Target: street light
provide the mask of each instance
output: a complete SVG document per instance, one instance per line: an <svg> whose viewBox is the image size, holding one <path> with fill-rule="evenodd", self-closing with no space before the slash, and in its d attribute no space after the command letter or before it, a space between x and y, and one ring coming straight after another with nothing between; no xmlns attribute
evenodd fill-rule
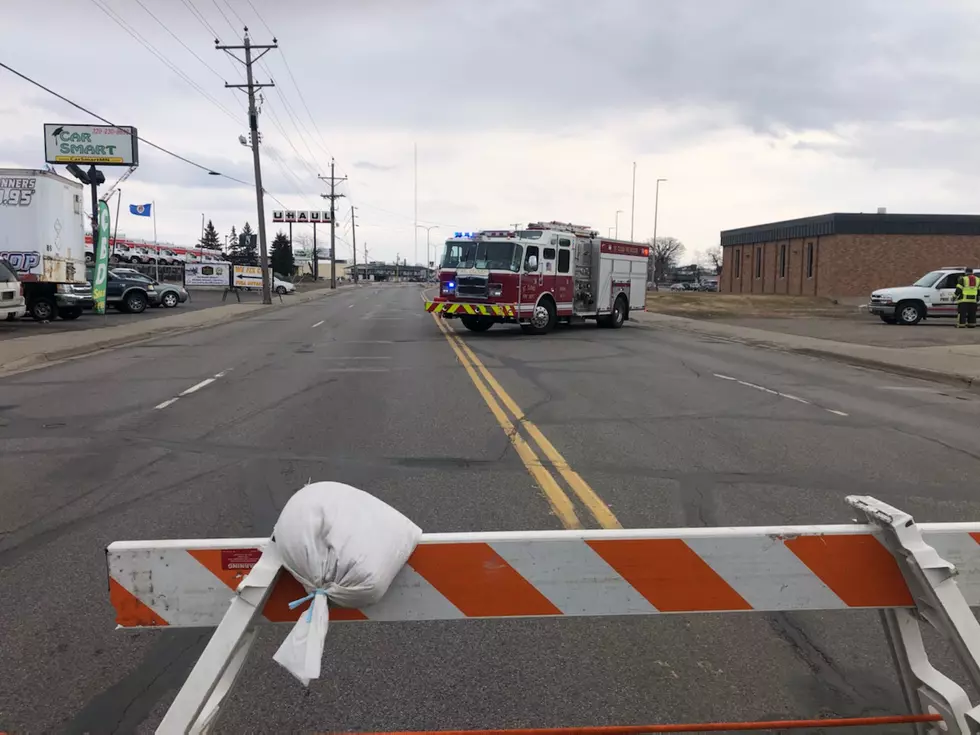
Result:
<svg viewBox="0 0 980 735"><path fill-rule="evenodd" d="M618 239L618 218L621 213L623 213L623 210L616 210L615 217L615 238Z"/></svg>
<svg viewBox="0 0 980 735"><path fill-rule="evenodd" d="M438 229L438 225L426 226L417 224L416 227L418 229L424 229L426 232L426 269L428 266L430 255L430 240L429 240L431 229Z"/></svg>
<svg viewBox="0 0 980 735"><path fill-rule="evenodd" d="M655 197L655 212L654 221L653 242L655 248L656 246L657 228L658 216L659 194L659 184L668 180L664 178L656 178Z"/></svg>
<svg viewBox="0 0 980 735"><path fill-rule="evenodd" d="M611 238L612 238L613 234L613 227L609 227L607 236Z"/></svg>

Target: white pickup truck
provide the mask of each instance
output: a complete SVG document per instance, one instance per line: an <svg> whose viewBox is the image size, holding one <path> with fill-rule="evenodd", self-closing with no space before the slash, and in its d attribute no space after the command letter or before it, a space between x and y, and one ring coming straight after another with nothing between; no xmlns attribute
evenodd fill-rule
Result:
<svg viewBox="0 0 980 735"><path fill-rule="evenodd" d="M874 291L871 295L868 307L869 313L877 315L886 323L891 324L914 325L926 318L945 317L956 317L955 288L959 279L965 272L965 267L947 266L926 274L909 286L887 288Z"/></svg>

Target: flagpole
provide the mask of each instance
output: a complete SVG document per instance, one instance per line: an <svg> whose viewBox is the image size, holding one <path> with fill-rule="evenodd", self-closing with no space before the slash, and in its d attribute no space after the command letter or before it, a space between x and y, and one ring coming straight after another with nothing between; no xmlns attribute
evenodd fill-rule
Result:
<svg viewBox="0 0 980 735"><path fill-rule="evenodd" d="M156 254L155 263L155 280L159 282L159 265L160 253L157 239L156 218L156 210L155 201L151 202L151 207L153 220L154 242Z"/></svg>

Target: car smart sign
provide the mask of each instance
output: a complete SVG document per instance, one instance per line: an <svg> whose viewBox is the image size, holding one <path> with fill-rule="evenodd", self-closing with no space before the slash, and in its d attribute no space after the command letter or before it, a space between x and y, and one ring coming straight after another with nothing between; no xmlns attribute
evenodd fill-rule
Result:
<svg viewBox="0 0 980 735"><path fill-rule="evenodd" d="M45 159L48 164L82 164L128 166L138 166L137 130L133 127L121 126L103 126L56 124L44 124Z"/></svg>

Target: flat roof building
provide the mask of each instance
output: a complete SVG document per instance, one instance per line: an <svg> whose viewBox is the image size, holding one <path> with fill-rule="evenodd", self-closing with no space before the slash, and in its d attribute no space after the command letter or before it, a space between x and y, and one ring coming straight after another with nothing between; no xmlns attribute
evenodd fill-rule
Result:
<svg viewBox="0 0 980 735"><path fill-rule="evenodd" d="M723 265L719 285L720 292L825 296L864 296L878 288L909 284L928 271L944 266L980 265L980 215L882 214L835 213L721 231Z"/></svg>

